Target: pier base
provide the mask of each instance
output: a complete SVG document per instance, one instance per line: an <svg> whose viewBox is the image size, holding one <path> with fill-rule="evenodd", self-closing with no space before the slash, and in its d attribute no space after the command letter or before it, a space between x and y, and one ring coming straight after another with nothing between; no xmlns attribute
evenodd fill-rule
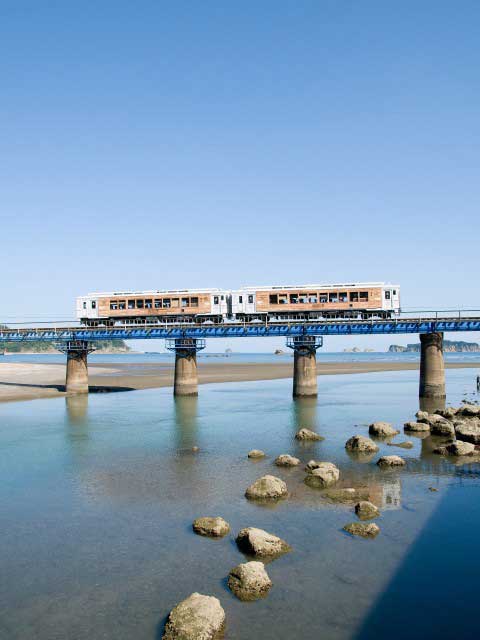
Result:
<svg viewBox="0 0 480 640"><path fill-rule="evenodd" d="M89 390L88 379L88 364L87 362L88 354L94 351L94 347L86 341L80 340L78 341L69 341L63 344L57 344L57 348L61 351L66 354L67 358L66 369L66 382L65 387L67 394L87 394Z"/></svg>
<svg viewBox="0 0 480 640"><path fill-rule="evenodd" d="M445 372L443 350L443 333L435 332L432 333L420 334L421 352L419 394L420 398L435 398L442 399L446 397L445 386Z"/></svg>
<svg viewBox="0 0 480 640"><path fill-rule="evenodd" d="M316 397L318 393L317 384L316 357L316 350L323 345L323 339L319 336L302 335L287 339L287 346L294 350L293 392L293 398L312 397Z"/></svg>
<svg viewBox="0 0 480 640"><path fill-rule="evenodd" d="M179 338L177 339L167 340L167 349L175 351L174 396L198 396L198 391L197 352L205 347L205 341L193 338Z"/></svg>

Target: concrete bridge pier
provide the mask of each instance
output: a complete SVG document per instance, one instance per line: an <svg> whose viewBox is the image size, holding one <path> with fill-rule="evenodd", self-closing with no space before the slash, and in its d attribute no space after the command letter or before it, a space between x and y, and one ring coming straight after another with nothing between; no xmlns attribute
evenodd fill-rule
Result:
<svg viewBox="0 0 480 640"><path fill-rule="evenodd" d="M175 352L174 394L174 396L198 396L198 390L197 352L205 347L205 340L185 337L182 338L170 339L166 341L167 349Z"/></svg>
<svg viewBox="0 0 480 640"><path fill-rule="evenodd" d="M65 387L67 394L87 394L89 390L88 379L88 364L87 362L88 354L96 349L88 341L80 340L73 340L62 344L57 344L57 348L61 351L66 354L67 358L66 369L66 382Z"/></svg>
<svg viewBox="0 0 480 640"><path fill-rule="evenodd" d="M320 336L312 336L303 334L287 339L287 346L294 350L293 392L293 398L312 397L316 397L318 393L317 386L316 355L317 349L323 345L323 338Z"/></svg>
<svg viewBox="0 0 480 640"><path fill-rule="evenodd" d="M445 386L445 371L443 351L443 333L437 332L420 334L421 352L419 394L420 398L426 398L443 399L446 397Z"/></svg>

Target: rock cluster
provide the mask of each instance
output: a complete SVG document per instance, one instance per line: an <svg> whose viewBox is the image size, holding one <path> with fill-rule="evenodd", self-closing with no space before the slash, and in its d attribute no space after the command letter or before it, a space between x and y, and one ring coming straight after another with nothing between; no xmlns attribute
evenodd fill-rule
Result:
<svg viewBox="0 0 480 640"><path fill-rule="evenodd" d="M214 640L221 632L225 623L225 613L219 601L216 597L204 595L194 592L187 598L174 607L170 613L164 630L163 640Z"/></svg>
<svg viewBox="0 0 480 640"><path fill-rule="evenodd" d="M211 537L224 537L230 530L230 525L221 517L198 517L193 523L193 530L199 535Z"/></svg>
<svg viewBox="0 0 480 640"><path fill-rule="evenodd" d="M239 564L230 571L228 579L228 585L231 591L242 601L253 601L266 596L272 585L272 582L268 575L262 562L256 561L250 561L250 562Z"/></svg>
<svg viewBox="0 0 480 640"><path fill-rule="evenodd" d="M255 500L273 500L286 497L288 493L286 483L281 479L271 475L265 475L257 480L247 488L245 495L248 499Z"/></svg>
<svg viewBox="0 0 480 640"><path fill-rule="evenodd" d="M266 557L277 556L291 550L291 547L282 539L261 529L252 527L248 527L241 530L237 535L236 542L239 549L244 553L258 557Z"/></svg>

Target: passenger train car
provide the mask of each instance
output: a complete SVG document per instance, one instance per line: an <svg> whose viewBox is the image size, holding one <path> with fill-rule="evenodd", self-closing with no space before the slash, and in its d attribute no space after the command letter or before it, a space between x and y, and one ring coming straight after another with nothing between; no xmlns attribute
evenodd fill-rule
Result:
<svg viewBox="0 0 480 640"><path fill-rule="evenodd" d="M364 319L371 318L388 318L400 313L400 286L381 283L344 283L340 284L321 284L315 285L246 287L236 290L206 289L95 293L77 298L77 318L84 324L90 326L109 326L129 324L201 323L248 322L302 320L308 321L338 318Z"/></svg>

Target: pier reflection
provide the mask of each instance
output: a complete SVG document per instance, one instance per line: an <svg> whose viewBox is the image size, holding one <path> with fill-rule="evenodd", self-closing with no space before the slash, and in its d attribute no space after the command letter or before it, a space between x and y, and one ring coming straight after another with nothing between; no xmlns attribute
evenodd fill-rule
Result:
<svg viewBox="0 0 480 640"><path fill-rule="evenodd" d="M81 425L86 424L88 415L88 394L81 394L77 395L65 396L66 412L68 422L73 425Z"/></svg>
<svg viewBox="0 0 480 640"><path fill-rule="evenodd" d="M178 396L174 398L174 409L176 433L176 445L178 450L191 451L194 446L198 446L197 438L198 438L198 396Z"/></svg>

